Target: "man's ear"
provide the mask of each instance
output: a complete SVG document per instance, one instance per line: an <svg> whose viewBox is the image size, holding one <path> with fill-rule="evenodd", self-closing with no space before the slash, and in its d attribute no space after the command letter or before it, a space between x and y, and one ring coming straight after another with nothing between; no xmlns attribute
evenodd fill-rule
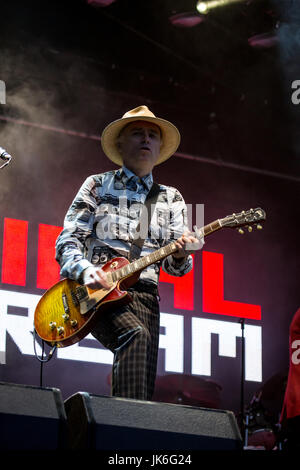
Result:
<svg viewBox="0 0 300 470"><path fill-rule="evenodd" d="M116 145L120 153L121 153L122 146L121 137L122 136L118 136L116 141Z"/></svg>
<svg viewBox="0 0 300 470"><path fill-rule="evenodd" d="M161 129L162 128L159 128L160 132L160 150L163 144L163 133Z"/></svg>

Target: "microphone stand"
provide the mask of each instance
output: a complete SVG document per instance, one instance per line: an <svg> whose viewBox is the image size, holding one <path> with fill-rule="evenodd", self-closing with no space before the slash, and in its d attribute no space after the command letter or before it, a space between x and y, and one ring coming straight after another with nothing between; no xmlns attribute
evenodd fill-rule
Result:
<svg viewBox="0 0 300 470"><path fill-rule="evenodd" d="M10 159L4 163L0 168L1 169L2 169L6 166L9 165L11 159Z"/></svg>
<svg viewBox="0 0 300 470"><path fill-rule="evenodd" d="M241 325L242 334L241 338L242 338L241 360L241 376L240 397L240 406L241 428L241 432L243 443L245 442L245 434L244 413L244 397L245 375L245 338L244 334L245 322L244 318L242 318L238 321Z"/></svg>
<svg viewBox="0 0 300 470"><path fill-rule="evenodd" d="M8 165L11 161L12 157L6 152L4 148L0 147L0 159L4 160L4 162L0 168L1 169Z"/></svg>

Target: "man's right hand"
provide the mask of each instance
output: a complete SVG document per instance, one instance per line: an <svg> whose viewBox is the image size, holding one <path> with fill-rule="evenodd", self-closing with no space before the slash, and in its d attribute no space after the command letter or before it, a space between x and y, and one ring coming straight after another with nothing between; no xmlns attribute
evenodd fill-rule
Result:
<svg viewBox="0 0 300 470"><path fill-rule="evenodd" d="M83 284L92 289L99 289L104 287L104 288L108 289L112 286L111 285L107 280L107 276L106 274L101 268L97 267L88 267L88 268L84 270L82 276Z"/></svg>

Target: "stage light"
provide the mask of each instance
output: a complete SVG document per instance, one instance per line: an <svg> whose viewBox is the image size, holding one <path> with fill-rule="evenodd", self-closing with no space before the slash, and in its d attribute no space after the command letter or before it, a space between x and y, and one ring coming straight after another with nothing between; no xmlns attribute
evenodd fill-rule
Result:
<svg viewBox="0 0 300 470"><path fill-rule="evenodd" d="M200 14L206 14L208 12L208 8L206 3L204 2L198 2L196 7Z"/></svg>
<svg viewBox="0 0 300 470"><path fill-rule="evenodd" d="M202 1L198 0L196 7L199 13L202 14L208 14L210 10L221 7L226 6L230 4L236 3L240 3L244 0L218 0Z"/></svg>
<svg viewBox="0 0 300 470"><path fill-rule="evenodd" d="M96 7L106 7L115 2L117 0L86 0L89 5Z"/></svg>
<svg viewBox="0 0 300 470"><path fill-rule="evenodd" d="M264 49L273 47L279 43L279 39L278 35L274 32L267 32L269 33L265 33L253 36L248 39L248 43L251 47L256 48Z"/></svg>
<svg viewBox="0 0 300 470"><path fill-rule="evenodd" d="M201 23L204 19L204 17L200 15L196 12L183 12L185 13L181 13L175 14L169 17L169 20L171 24L177 27L188 28L194 27L195 26Z"/></svg>

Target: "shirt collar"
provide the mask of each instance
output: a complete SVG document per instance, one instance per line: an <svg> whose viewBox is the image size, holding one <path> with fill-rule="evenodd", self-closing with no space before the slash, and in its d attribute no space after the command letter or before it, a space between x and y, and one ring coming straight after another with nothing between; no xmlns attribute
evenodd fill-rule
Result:
<svg viewBox="0 0 300 470"><path fill-rule="evenodd" d="M143 184L149 191L151 188L153 183L153 179L152 172L146 175L141 178L136 175L124 165L123 167L116 171L118 172L116 173L118 178L122 179L125 184L128 181L132 178L136 180L138 183Z"/></svg>

